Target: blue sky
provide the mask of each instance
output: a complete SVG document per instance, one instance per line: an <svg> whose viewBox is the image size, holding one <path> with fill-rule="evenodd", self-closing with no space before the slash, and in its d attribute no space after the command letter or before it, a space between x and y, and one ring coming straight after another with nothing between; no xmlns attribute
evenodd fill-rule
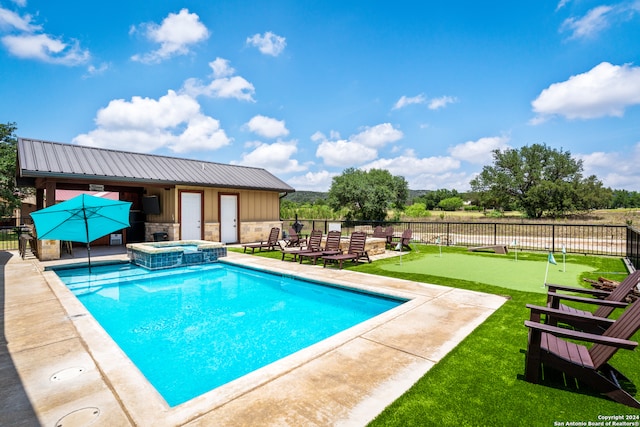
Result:
<svg viewBox="0 0 640 427"><path fill-rule="evenodd" d="M567 0L547 1L268 1L106 1L0 0L0 123L17 122L19 136L52 141L260 167L265 168L299 190L327 191L333 178L347 168L381 168L405 177L411 189L469 189L469 181L492 161L491 151L540 143L567 151L583 161L585 175L594 174L612 189L640 190L640 0L616 1Z"/></svg>

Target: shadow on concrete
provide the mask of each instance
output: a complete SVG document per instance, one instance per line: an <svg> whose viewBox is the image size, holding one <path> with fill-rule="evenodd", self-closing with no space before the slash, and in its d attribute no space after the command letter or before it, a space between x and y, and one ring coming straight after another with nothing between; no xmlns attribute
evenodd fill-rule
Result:
<svg viewBox="0 0 640 427"><path fill-rule="evenodd" d="M0 329L1 327L0 337L0 425L13 426L39 426L40 424L14 364L11 355L8 350L8 342L5 333L5 313L7 309L5 305L5 270L8 262L12 256L18 256L17 253L13 254L5 251L0 251Z"/></svg>

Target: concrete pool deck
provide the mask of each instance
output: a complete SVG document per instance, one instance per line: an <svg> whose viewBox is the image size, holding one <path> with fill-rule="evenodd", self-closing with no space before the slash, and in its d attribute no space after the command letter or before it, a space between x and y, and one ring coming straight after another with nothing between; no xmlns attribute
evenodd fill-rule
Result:
<svg viewBox="0 0 640 427"><path fill-rule="evenodd" d="M229 252L225 261L375 292L410 298L409 302L308 348L171 409L54 274L43 269L48 265L83 261L79 258L42 263L33 258L23 260L14 252L0 252L0 264L3 269L1 318L4 333L0 350L0 424L19 426L23 425L70 426L91 424L97 426L236 426L240 425L291 426L363 426L403 393L489 316L506 300L499 296L330 268ZM101 257L92 249L92 260L127 259L123 254Z"/></svg>

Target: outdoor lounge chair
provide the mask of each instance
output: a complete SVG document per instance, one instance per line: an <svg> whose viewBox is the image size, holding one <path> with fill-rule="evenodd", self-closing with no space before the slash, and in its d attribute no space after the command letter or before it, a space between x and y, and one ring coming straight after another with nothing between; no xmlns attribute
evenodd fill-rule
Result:
<svg viewBox="0 0 640 427"><path fill-rule="evenodd" d="M293 227L290 227L288 233L289 233L288 238L284 239L288 247L299 247L305 244L306 244L306 239L301 238L299 234L297 233Z"/></svg>
<svg viewBox="0 0 640 427"><path fill-rule="evenodd" d="M300 264L304 258L308 258L313 261L313 265L317 265L317 259L324 256L341 254L342 250L340 249L341 237L341 232L336 230L328 232L324 248L319 249L314 251L304 251L299 254Z"/></svg>
<svg viewBox="0 0 640 427"><path fill-rule="evenodd" d="M292 247L288 246L284 240L279 241L279 248L282 253L282 260L284 261L286 255L291 255L293 258L293 262L297 261L298 257L305 253L310 252L315 252L320 251L320 247L322 239L322 234L323 234L321 230L313 230L310 235L308 245L304 247Z"/></svg>
<svg viewBox="0 0 640 427"><path fill-rule="evenodd" d="M267 241L262 241L253 243L243 244L244 252L246 253L247 248L251 248L253 254L257 247L261 252L263 248L271 250L275 250L278 245L278 238L281 230L277 227L273 227L271 230Z"/></svg>
<svg viewBox="0 0 640 427"><path fill-rule="evenodd" d="M547 284L548 289L547 300L547 306L551 308L570 313L578 314L584 316L592 316L606 318L617 308L625 308L628 304L625 300L626 298L640 282L640 270L636 270L625 278L617 287L610 292L600 290L574 287L551 284ZM594 333L602 333L599 327L590 322L586 322L575 319L571 326L578 329ZM561 300L598 305L598 308L593 312L577 309L560 303ZM567 291L577 293L593 295L596 298L587 298L578 296L559 293L558 291ZM558 319L551 314L546 317L548 324L557 325Z"/></svg>
<svg viewBox="0 0 640 427"><path fill-rule="evenodd" d="M532 310L531 319L524 322L525 326L529 328L528 346L525 364L525 380L532 383L540 383L542 366L557 370L589 386L617 402L636 408L640 408L640 403L619 384L630 383L629 379L607 363L620 348L633 350L638 344L629 340L640 328L640 298L626 309L616 321L608 319L583 316L568 313L546 307L527 306ZM540 314L550 310L555 310L554 315L566 319L573 317L584 317L584 321L610 323L602 335L587 333L545 324L539 322ZM593 343L589 348L575 342L574 340ZM568 341L562 338L567 338L573 341Z"/></svg>
<svg viewBox="0 0 640 427"><path fill-rule="evenodd" d="M409 246L409 245L412 235L412 231L411 229L407 229L403 231L402 235L397 243L395 243L395 249L400 250L402 250L402 248L406 248L409 250L413 249Z"/></svg>
<svg viewBox="0 0 640 427"><path fill-rule="evenodd" d="M386 244L389 248L390 249L392 248L394 233L394 227L392 226L388 226L385 230Z"/></svg>
<svg viewBox="0 0 640 427"><path fill-rule="evenodd" d="M379 225L374 228L372 237L377 238L382 238L386 239L386 233L383 227Z"/></svg>
<svg viewBox="0 0 640 427"><path fill-rule="evenodd" d="M362 232L352 232L347 253L323 256L324 262L324 266L325 268L328 262L336 262L339 264L339 268L342 269L344 260L350 260L357 263L361 259L365 259L369 262L371 262L367 252L365 249L366 239L366 233Z"/></svg>

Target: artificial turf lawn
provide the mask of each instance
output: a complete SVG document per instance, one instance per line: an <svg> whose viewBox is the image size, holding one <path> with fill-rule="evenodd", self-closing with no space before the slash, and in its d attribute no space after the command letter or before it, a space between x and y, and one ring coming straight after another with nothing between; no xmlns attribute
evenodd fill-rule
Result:
<svg viewBox="0 0 640 427"><path fill-rule="evenodd" d="M546 293L545 282L545 275L547 275L546 283L575 286L584 273L594 271L594 268L584 264L572 263L563 264L562 259L556 259L557 265L549 263L544 260L515 260L515 255L506 255L472 256L460 253L445 253L441 256L437 254L432 254L408 261L396 259L395 263L384 264L383 269L394 272L425 274L463 280L479 282L516 290L539 293Z"/></svg>
<svg viewBox="0 0 640 427"><path fill-rule="evenodd" d="M345 263L345 268L361 272L506 296L510 299L429 371L410 389L375 418L369 426L529 426L586 425L599 422L601 416L624 415L640 415L640 411L614 402L571 380L546 369L543 384L531 384L523 380L528 329L522 323L530 317L526 304L545 305L545 295L535 292L526 292L481 282L477 279L465 280L448 277L458 266L443 276L436 275L427 269L415 272L389 270L390 265L399 264L399 258L390 258L367 264ZM583 277L594 279L600 276L619 281L623 280L624 262L618 258L575 255L567 255L567 263L582 264L594 270L585 272L575 284L583 284ZM640 386L640 351L620 350L609 362L628 377L635 385ZM413 251L403 254L403 264L439 256L438 246L412 244ZM490 258L503 255L468 252L466 248L443 247L443 257L457 254L472 258ZM548 254L523 252L518 254L519 262L532 260L545 266ZM257 255L280 259L280 251L255 253ZM562 268L561 255L556 254L557 268ZM594 311L593 305L575 306L579 308ZM640 342L640 331L630 339ZM617 309L611 317L616 318L621 311Z"/></svg>

